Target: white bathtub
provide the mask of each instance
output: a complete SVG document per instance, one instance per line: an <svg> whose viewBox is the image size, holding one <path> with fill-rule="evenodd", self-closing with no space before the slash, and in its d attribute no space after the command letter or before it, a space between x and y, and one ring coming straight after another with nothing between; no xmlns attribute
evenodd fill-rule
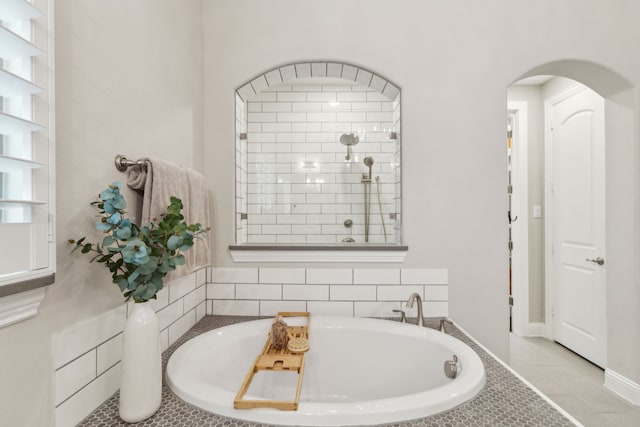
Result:
<svg viewBox="0 0 640 427"><path fill-rule="evenodd" d="M213 330L196 337L179 347L170 358L166 371L166 380L173 392L183 400L208 411L234 418L268 424L312 426L363 425L403 421L428 416L456 406L475 396L485 384L484 367L478 355L464 343L450 336L431 329L385 320L358 318L312 316L310 326L310 349L305 357L305 373L298 411L284 411L263 408L237 410L233 408L234 398L255 358L262 349L272 320L268 319L241 323ZM297 374L284 372L261 372L256 375L245 399L264 398L278 400L293 400ZM452 381L444 375L443 363L457 354L459 361L458 377ZM290 325L295 319L286 318Z"/></svg>

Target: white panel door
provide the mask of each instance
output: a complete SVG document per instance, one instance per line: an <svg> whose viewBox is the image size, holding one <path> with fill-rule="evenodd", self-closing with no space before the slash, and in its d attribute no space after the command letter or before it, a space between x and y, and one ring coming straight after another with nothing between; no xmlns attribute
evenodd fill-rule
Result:
<svg viewBox="0 0 640 427"><path fill-rule="evenodd" d="M553 243L553 331L555 340L603 368L606 363L606 351L605 248L604 99L586 87L582 86L553 102L551 108Z"/></svg>

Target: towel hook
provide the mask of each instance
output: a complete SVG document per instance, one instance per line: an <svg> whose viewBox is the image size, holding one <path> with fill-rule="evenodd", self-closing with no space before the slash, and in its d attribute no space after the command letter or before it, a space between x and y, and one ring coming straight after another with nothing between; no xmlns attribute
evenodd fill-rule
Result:
<svg viewBox="0 0 640 427"><path fill-rule="evenodd" d="M125 156L117 154L114 160L116 169L121 172L125 172L129 167L136 165L144 165L144 161L142 160L133 161L128 159Z"/></svg>

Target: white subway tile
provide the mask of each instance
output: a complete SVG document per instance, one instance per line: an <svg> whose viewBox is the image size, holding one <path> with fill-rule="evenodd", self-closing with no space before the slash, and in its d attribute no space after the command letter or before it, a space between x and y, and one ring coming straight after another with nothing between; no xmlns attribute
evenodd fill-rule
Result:
<svg viewBox="0 0 640 427"><path fill-rule="evenodd" d="M260 301L260 316L275 316L279 312L288 311L293 312L302 311L306 311L306 301Z"/></svg>
<svg viewBox="0 0 640 427"><path fill-rule="evenodd" d="M168 328L160 332L160 342L161 352L163 352L167 350L169 346L169 337Z"/></svg>
<svg viewBox="0 0 640 427"><path fill-rule="evenodd" d="M169 345L173 344L188 331L191 327L195 325L196 321L196 317L195 310L192 310L179 319L168 328Z"/></svg>
<svg viewBox="0 0 640 427"><path fill-rule="evenodd" d="M227 315L250 316L255 316L259 315L259 301L254 301L246 300L242 301L236 300L212 300L212 315Z"/></svg>
<svg viewBox="0 0 640 427"><path fill-rule="evenodd" d="M337 97L336 92L313 92L307 94L307 101L310 102L335 102L337 101Z"/></svg>
<svg viewBox="0 0 640 427"><path fill-rule="evenodd" d="M379 285L378 288L378 300L383 301L405 301L409 298L412 293L418 293L420 297L424 299L424 291L423 286L415 285L411 285L407 286L403 285Z"/></svg>
<svg viewBox="0 0 640 427"><path fill-rule="evenodd" d="M310 112L306 113L307 119L306 117L307 122L332 122L336 121L336 114L340 115L341 114L348 114L346 113L324 112Z"/></svg>
<svg viewBox="0 0 640 427"><path fill-rule="evenodd" d="M117 391L120 385L121 379L121 364L117 364L66 401L55 409L55 426L75 426L87 416L96 408Z"/></svg>
<svg viewBox="0 0 640 427"><path fill-rule="evenodd" d="M276 132L291 132L291 123L263 123L260 131L258 132L267 132L271 133ZM274 137L273 141L268 141L271 142L276 141L276 138Z"/></svg>
<svg viewBox="0 0 640 427"><path fill-rule="evenodd" d="M360 122L366 120L366 114L368 113L362 112L338 112L336 117L336 121L339 122Z"/></svg>
<svg viewBox="0 0 640 427"><path fill-rule="evenodd" d="M266 103L262 103L262 111L265 112L291 112L292 108L291 107L291 103L289 102L264 102Z"/></svg>
<svg viewBox="0 0 640 427"><path fill-rule="evenodd" d="M258 102L249 102L247 105L247 111L250 112L262 112L262 103Z"/></svg>
<svg viewBox="0 0 640 427"><path fill-rule="evenodd" d="M377 269L372 268L368 269L354 269L354 284L400 284L400 269Z"/></svg>
<svg viewBox="0 0 640 427"><path fill-rule="evenodd" d="M444 285L445 286L425 286L425 294L424 299L427 301L448 301L448 286Z"/></svg>
<svg viewBox="0 0 640 427"><path fill-rule="evenodd" d="M278 116L278 122L306 122L307 120L307 113L253 113L256 114L277 114Z"/></svg>
<svg viewBox="0 0 640 427"><path fill-rule="evenodd" d="M330 243L337 243L341 240L336 238L336 236L328 235L307 235L307 243L321 244Z"/></svg>
<svg viewBox="0 0 640 427"><path fill-rule="evenodd" d="M296 284L305 284L305 268L259 268L260 279L260 283Z"/></svg>
<svg viewBox="0 0 640 427"><path fill-rule="evenodd" d="M98 347L97 348L97 375L100 375L120 361L122 356L123 333L118 335L109 340Z"/></svg>
<svg viewBox="0 0 640 427"><path fill-rule="evenodd" d="M403 268L401 271L401 284L422 284L424 285L429 284L448 284L448 269L423 269Z"/></svg>
<svg viewBox="0 0 640 427"><path fill-rule="evenodd" d="M212 305L213 301L211 300L207 300L206 303L206 314L209 315L213 315L213 309Z"/></svg>
<svg viewBox="0 0 640 427"><path fill-rule="evenodd" d="M331 102L327 103L322 103L322 111L329 112L338 112L351 111L351 103L347 102Z"/></svg>
<svg viewBox="0 0 640 427"><path fill-rule="evenodd" d="M282 82L282 77L279 69L275 69L265 74L266 79L269 86L273 86L278 84Z"/></svg>
<svg viewBox="0 0 640 427"><path fill-rule="evenodd" d="M320 132L322 129L322 124L320 123L308 123L304 122L306 123L293 123L291 124L292 128L292 132ZM303 142L306 139L302 138Z"/></svg>
<svg viewBox="0 0 640 427"><path fill-rule="evenodd" d="M308 235L309 234L320 234L321 232L321 226L319 225L308 225L304 224L306 225L292 225L291 228L291 233L294 234Z"/></svg>
<svg viewBox="0 0 640 427"><path fill-rule="evenodd" d="M311 77L311 64L309 63L298 63L300 64L295 64L296 75L298 79L299 78Z"/></svg>
<svg viewBox="0 0 640 427"><path fill-rule="evenodd" d="M236 284L236 299L240 300L263 299L273 299L278 300L282 299L282 289L280 284L264 284Z"/></svg>
<svg viewBox="0 0 640 427"><path fill-rule="evenodd" d="M346 65L343 65L342 76L343 79L350 80L355 82L356 80L356 75L358 70L355 66L348 65L344 64Z"/></svg>
<svg viewBox="0 0 640 427"><path fill-rule="evenodd" d="M96 378L96 350L94 349L59 369L55 373L55 405L59 405L64 400Z"/></svg>
<svg viewBox="0 0 640 427"><path fill-rule="evenodd" d="M248 83L247 84L240 88L238 91L239 96L245 101L253 97L255 93L252 86Z"/></svg>
<svg viewBox="0 0 640 427"><path fill-rule="evenodd" d="M325 301L307 301L307 310L314 315L344 316L353 317L354 310L353 306L353 302Z"/></svg>
<svg viewBox="0 0 640 427"><path fill-rule="evenodd" d="M337 92L337 102L366 102L367 97L366 96L366 92Z"/></svg>
<svg viewBox="0 0 640 427"><path fill-rule="evenodd" d="M257 94L250 98L251 101L258 102L272 102L277 100L276 93L274 92L264 91L258 94Z"/></svg>
<svg viewBox="0 0 640 427"><path fill-rule="evenodd" d="M297 92L317 92L321 91L321 86L315 85L299 85L297 84L291 87L292 91Z"/></svg>
<svg viewBox="0 0 640 427"><path fill-rule="evenodd" d="M277 102L303 102L307 101L307 92L277 92Z"/></svg>
<svg viewBox="0 0 640 427"><path fill-rule="evenodd" d="M306 214L299 214L301 215L295 214L288 215L284 214L279 214L281 215L277 215L277 220L279 224L291 224L289 225L298 224L306 224Z"/></svg>
<svg viewBox="0 0 640 427"><path fill-rule="evenodd" d="M355 317L384 317L393 316L393 309L402 309L402 304L399 302L355 302L354 305Z"/></svg>
<svg viewBox="0 0 640 427"><path fill-rule="evenodd" d="M348 268L308 268L306 274L306 279L308 284L353 284L353 270Z"/></svg>
<svg viewBox="0 0 640 427"><path fill-rule="evenodd" d="M261 122L259 123L268 122L275 122L277 118L277 113L270 112L266 113L262 112L249 112L248 115L248 122Z"/></svg>
<svg viewBox="0 0 640 427"><path fill-rule="evenodd" d="M162 289L156 293L156 299L149 301L154 311L156 312L167 306L169 303L169 286L164 285ZM128 309L127 313L129 313L132 307L132 303L127 304Z"/></svg>
<svg viewBox="0 0 640 427"><path fill-rule="evenodd" d="M84 320L56 334L55 339L55 352L54 367L59 367L74 359L78 355L86 352L116 335L122 331L126 317L126 305L122 304L114 309L99 316Z"/></svg>
<svg viewBox="0 0 640 427"><path fill-rule="evenodd" d="M436 301L438 302L431 301L427 301L423 303L423 311L425 317L445 317L449 315L448 308L448 302L444 301Z"/></svg>
<svg viewBox="0 0 640 427"><path fill-rule="evenodd" d="M343 65L338 63L328 63L327 66L327 77L341 77L342 75L342 69Z"/></svg>
<svg viewBox="0 0 640 427"><path fill-rule="evenodd" d="M365 86L369 86L370 83L373 76L373 74L372 73L362 69L358 69L358 71L356 77L356 81L361 84Z"/></svg>
<svg viewBox="0 0 640 427"><path fill-rule="evenodd" d="M383 93L388 99L394 99L399 93L399 89L390 83L387 83L386 87L384 88Z"/></svg>
<svg viewBox="0 0 640 427"><path fill-rule="evenodd" d="M160 329L161 331L180 318L184 313L183 309L184 305L182 300L178 300L165 308L161 310L157 313L159 322Z"/></svg>
<svg viewBox="0 0 640 427"><path fill-rule="evenodd" d="M294 152L304 153L302 152L311 153L324 151L322 149L322 144L317 143L313 143L308 137L307 142L293 143L291 145L291 151ZM304 176L300 174L301 182L304 182ZM316 135L312 133L308 135Z"/></svg>
<svg viewBox="0 0 640 427"><path fill-rule="evenodd" d="M207 313L207 311L206 313L208 303L206 300L202 302L196 307L196 322L198 322L204 318Z"/></svg>
<svg viewBox="0 0 640 427"><path fill-rule="evenodd" d="M327 63L323 62L319 63L312 63L311 66L311 73L312 77L326 77L327 75Z"/></svg>
<svg viewBox="0 0 640 427"><path fill-rule="evenodd" d="M290 143L277 142L273 143L261 143L262 152L285 153L291 152L292 148ZM274 138L275 140L275 134L273 134Z"/></svg>
<svg viewBox="0 0 640 427"><path fill-rule="evenodd" d="M382 102L352 102L352 111L357 112L355 111L362 112L378 112L382 111ZM366 121L366 117L358 120L361 121Z"/></svg>
<svg viewBox="0 0 640 427"><path fill-rule="evenodd" d="M379 92L382 92L384 88L387 83L387 81L379 76L375 75L373 75L370 85L370 87L374 89Z"/></svg>
<svg viewBox="0 0 640 427"><path fill-rule="evenodd" d="M337 123L325 122L327 123L322 123L322 132L350 132L352 129L352 124L350 123ZM360 129L355 129L353 130L360 131Z"/></svg>
<svg viewBox="0 0 640 427"><path fill-rule="evenodd" d="M187 312L191 310L197 306L201 303L206 299L206 286L200 286L193 291L188 294L184 297L184 311Z"/></svg>
<svg viewBox="0 0 640 427"><path fill-rule="evenodd" d="M330 285L330 300L363 301L376 301L376 286L370 285Z"/></svg>
<svg viewBox="0 0 640 427"><path fill-rule="evenodd" d="M292 104L292 112L320 112L323 108L323 104L320 102L296 102Z"/></svg>
<svg viewBox="0 0 640 427"><path fill-rule="evenodd" d="M296 73L294 65L285 65L287 66L280 67L279 70L283 80L285 82L296 79Z"/></svg>
<svg viewBox="0 0 640 427"><path fill-rule="evenodd" d="M251 81L251 84L257 94L261 92L268 87L268 84L266 79L264 75L262 75Z"/></svg>
<svg viewBox="0 0 640 427"><path fill-rule="evenodd" d="M173 303L195 289L195 273L190 275L182 278L169 284L169 303Z"/></svg>
<svg viewBox="0 0 640 427"><path fill-rule="evenodd" d="M329 203L335 203L336 201L336 195L334 194L308 194L306 197L307 202L310 203L316 203L320 204Z"/></svg>
<svg viewBox="0 0 640 427"><path fill-rule="evenodd" d="M306 236L304 235L277 235L276 238L276 243L291 244L297 244L306 243Z"/></svg>
<svg viewBox="0 0 640 427"><path fill-rule="evenodd" d="M201 268L195 272L196 276L196 286L201 286L206 284L207 282L207 268Z"/></svg>
<svg viewBox="0 0 640 427"><path fill-rule="evenodd" d="M325 285L309 285L298 284L294 285L283 285L283 300L329 300L329 287Z"/></svg>
<svg viewBox="0 0 640 427"><path fill-rule="evenodd" d="M332 224L336 222L336 216L333 214L310 214L306 215L306 223L311 224Z"/></svg>

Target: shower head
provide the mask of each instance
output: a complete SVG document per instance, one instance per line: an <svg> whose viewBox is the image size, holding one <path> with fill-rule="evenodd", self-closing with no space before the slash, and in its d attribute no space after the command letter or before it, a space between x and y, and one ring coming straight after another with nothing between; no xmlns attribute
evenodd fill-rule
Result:
<svg viewBox="0 0 640 427"><path fill-rule="evenodd" d="M351 160L351 147L354 145L358 144L359 140L358 136L352 133L346 133L341 135L340 139L340 143L347 146L347 153L345 157L347 161Z"/></svg>
<svg viewBox="0 0 640 427"><path fill-rule="evenodd" d="M341 135L340 139L340 143L344 145L351 146L358 144L359 140L358 136L352 133L346 133Z"/></svg>
<svg viewBox="0 0 640 427"><path fill-rule="evenodd" d="M369 167L368 179L371 180L372 172L372 166L374 162L374 160L372 157L368 156L364 158L364 164Z"/></svg>

